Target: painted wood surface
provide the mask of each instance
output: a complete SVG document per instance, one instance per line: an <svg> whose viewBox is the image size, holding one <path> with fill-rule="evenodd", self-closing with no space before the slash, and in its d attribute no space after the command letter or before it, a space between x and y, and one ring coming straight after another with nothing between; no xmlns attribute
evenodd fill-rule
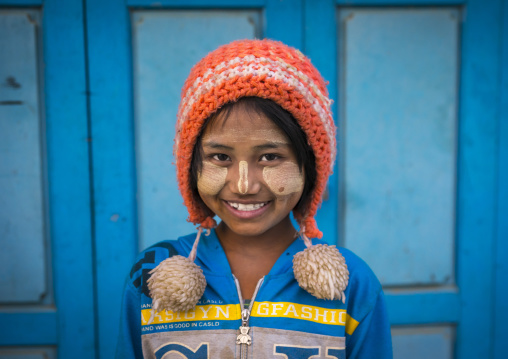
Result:
<svg viewBox="0 0 508 359"><path fill-rule="evenodd" d="M399 287L386 293L393 333L394 357L435 358L454 358L454 338L452 326L432 328L433 323L454 323L460 321L460 295L454 286L455 252L455 205L458 81L460 12L455 8L363 8L339 7L338 12L339 76L338 117L340 153L339 166L341 194L339 234L341 243L354 250L372 267L384 285Z"/></svg>
<svg viewBox="0 0 508 359"><path fill-rule="evenodd" d="M469 1L465 0L335 0L335 4L342 6L372 6L385 7L396 6L400 7L423 6L438 6L461 5L465 4Z"/></svg>
<svg viewBox="0 0 508 359"><path fill-rule="evenodd" d="M508 165L508 55L508 1L504 1L502 14L501 55L499 61L501 68L499 95L499 110L498 119L499 123L498 138L498 168L497 189L498 193L497 198L497 225L495 268L495 286L496 290L495 294L494 319L494 348L493 359L500 359L508 358L508 347L505 342L508 335L506 327L508 320L508 288L507 284L508 280Z"/></svg>
<svg viewBox="0 0 508 359"><path fill-rule="evenodd" d="M457 78L458 69L459 13L456 9L427 9L356 9L341 11L341 63L342 67L341 132L344 197L344 242L371 266L384 285L448 284L454 282L454 252L456 140Z"/></svg>
<svg viewBox="0 0 508 359"><path fill-rule="evenodd" d="M41 27L43 38L45 110L46 132L46 160L48 171L48 199L54 298L54 302L57 309L57 354L59 358L91 358L95 356L95 329L94 302L93 253L91 211L88 116L87 109L87 90L83 17L83 3L78 0L63 1L45 0Z"/></svg>
<svg viewBox="0 0 508 359"><path fill-rule="evenodd" d="M27 308L19 307L14 310L8 307L1 308L0 317L0 323L3 323L0 327L0 346L20 346L51 345L55 346L58 342L58 324L57 311L53 309L32 307Z"/></svg>
<svg viewBox="0 0 508 359"><path fill-rule="evenodd" d="M418 328L418 327L398 328L392 329L392 334L394 350L394 359L419 358L449 359L454 357L453 343L454 341L455 331L452 326L430 326Z"/></svg>
<svg viewBox="0 0 508 359"><path fill-rule="evenodd" d="M39 123L35 125L22 113L15 114L16 119L32 123L31 127L10 126L9 131L23 129L23 136L17 138L22 143L12 144L13 136L1 144L11 146L10 157L19 151L14 147L23 143L25 164L30 167L31 173L25 173L24 179L37 174L41 190L33 196L45 199L36 206L44 222L37 235L47 237L44 250L48 255L38 253L38 260L33 260L34 267L30 267L30 251L37 252L37 244L31 249L30 240L38 240L36 235L31 239L21 239L26 251L25 258L19 258L32 272L33 277L50 275L50 280L45 280L48 294L36 303L15 302L0 307L0 343L3 356L20 358L45 357L76 358L89 358L95 356L94 329L94 313L89 166L88 119L86 105L85 51L82 2L77 0L63 2L50 0L44 2L44 11L41 11L42 1L9 1L1 0L0 6L22 13L29 22L35 37L35 41L29 37L23 39L23 32L11 27L6 31L2 31L2 40L21 36L12 52L21 51L30 45L33 56L29 52L18 56L15 66L30 65L36 69L24 69L22 75L13 76L17 81L7 81L12 84L19 83L23 92L32 87L32 96L23 98L33 116L40 116ZM37 8L12 9L17 6L40 6ZM10 202L17 194L12 191L8 194ZM26 77L35 76L30 87ZM37 262L42 260L45 268L37 268ZM37 218L32 218L31 222L37 229ZM31 191L24 182L24 190ZM2 52L1 57L9 55ZM10 101L19 101L11 97Z"/></svg>
<svg viewBox="0 0 508 359"><path fill-rule="evenodd" d="M493 356L494 290L495 227L496 207L497 144L499 92L500 66L500 27L503 1L485 1L474 0L467 3L467 17L463 27L461 53L461 83L459 115L459 137L457 199L457 282L461 292L461 319L457 329L457 357L465 359L483 357L488 358ZM483 340L477 341L479 332Z"/></svg>
<svg viewBox="0 0 508 359"><path fill-rule="evenodd" d="M461 310L461 299L456 290L445 289L439 290L420 289L420 291L410 287L409 288L396 290L385 290L386 299L391 323L396 326L401 325L426 325L434 323L456 323L460 321Z"/></svg>
<svg viewBox="0 0 508 359"><path fill-rule="evenodd" d="M135 256L139 249L137 241L136 178L134 158L134 139L132 107L132 75L130 21L129 11L123 0L90 0L85 3L89 92L89 121L92 149L91 167L93 171L92 189L93 195L92 219L94 224L93 249L94 278L96 333L94 343L99 358L113 358L119 330L122 291Z"/></svg>
<svg viewBox="0 0 508 359"><path fill-rule="evenodd" d="M301 48L304 53L309 57L326 81L329 81L328 89L330 98L333 102L331 108L337 123L337 96L338 88L337 84L338 56L336 7L333 0L319 0L317 1L305 1L303 34L304 42ZM317 212L316 218L319 228L323 233L323 239L332 245L340 243L339 229L340 223L338 219L339 187L340 168L336 160L333 172L329 179L321 208Z"/></svg>
<svg viewBox="0 0 508 359"><path fill-rule="evenodd" d="M264 12L265 20L264 26L265 28L264 37L281 41L288 45L295 47L299 49L303 49L304 43L304 25L303 27L304 15L303 11L304 7L304 0L287 0L283 1L269 0L265 2Z"/></svg>
<svg viewBox="0 0 508 359"><path fill-rule="evenodd" d="M155 3L150 0L126 0L127 6L134 7L168 8L178 9L187 8L201 9L206 8L215 8L219 9L223 8L229 10L237 8L246 8L263 7L269 1L265 0L244 0L240 1L236 0L164 0Z"/></svg>
<svg viewBox="0 0 508 359"><path fill-rule="evenodd" d="M81 1L68 1L63 3L55 0L49 0L44 3L44 9L41 28L43 36L45 112L46 124L46 160L48 171L48 192L50 236L51 240L55 305L57 309L58 337L58 358L89 358L95 356L94 339L94 318L91 215L90 199L89 148L86 102L85 53L83 30L83 10Z"/></svg>
<svg viewBox="0 0 508 359"><path fill-rule="evenodd" d="M31 348L4 349L0 349L0 359L56 359L56 352L54 348L48 347L33 347Z"/></svg>
<svg viewBox="0 0 508 359"><path fill-rule="evenodd" d="M39 7L43 4L43 0L3 0L0 2L0 6L7 8L26 7L30 7L28 6L35 7Z"/></svg>
<svg viewBox="0 0 508 359"><path fill-rule="evenodd" d="M1 58L0 75L0 169L0 247L0 303L38 303L48 295L47 246L45 215L44 171L42 163L42 154L43 130L39 102L39 63L38 50L39 42L37 26L40 21L39 11L21 10L0 10L0 33L6 35L0 37Z"/></svg>
<svg viewBox="0 0 508 359"><path fill-rule="evenodd" d="M44 352L34 353L27 354L22 352L20 353L10 353L2 354L0 350L0 358L3 359L45 359L49 357Z"/></svg>

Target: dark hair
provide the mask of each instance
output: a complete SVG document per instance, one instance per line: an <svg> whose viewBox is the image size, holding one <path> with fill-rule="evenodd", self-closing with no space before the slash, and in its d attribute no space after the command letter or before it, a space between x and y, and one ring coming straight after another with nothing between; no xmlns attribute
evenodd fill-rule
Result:
<svg viewBox="0 0 508 359"><path fill-rule="evenodd" d="M264 115L269 119L283 131L289 139L296 156L297 162L300 168L303 168L305 176L305 183L301 198L295 207L300 214L304 214L311 194L313 190L317 174L315 166L315 155L308 143L306 135L291 114L272 100L256 97L242 97L238 101L228 103L220 108L218 111L205 120L193 150L191 165L191 188L195 197L200 199L197 187L197 179L202 167L203 150L201 144L202 135L206 127L220 117L227 120L233 107L239 105L243 106L245 110L253 111Z"/></svg>

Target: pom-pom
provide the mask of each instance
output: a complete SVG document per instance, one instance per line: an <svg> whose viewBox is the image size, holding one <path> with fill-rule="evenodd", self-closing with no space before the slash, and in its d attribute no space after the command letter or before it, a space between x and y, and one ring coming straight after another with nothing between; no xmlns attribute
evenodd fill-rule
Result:
<svg viewBox="0 0 508 359"><path fill-rule="evenodd" d="M201 268L188 258L178 255L176 255L163 261L155 268L150 272L151 276L148 280L148 286L152 300L152 314L149 322L152 322L156 312L164 310L169 310L175 312L181 312L193 309L203 294L206 286L206 281Z"/></svg>
<svg viewBox="0 0 508 359"><path fill-rule="evenodd" d="M347 286L349 277L349 272L344 258L335 246L329 246L325 244L319 244L311 246L296 254L293 259L293 268L295 277L298 282L300 287L319 299L338 299L345 303L345 290Z"/></svg>

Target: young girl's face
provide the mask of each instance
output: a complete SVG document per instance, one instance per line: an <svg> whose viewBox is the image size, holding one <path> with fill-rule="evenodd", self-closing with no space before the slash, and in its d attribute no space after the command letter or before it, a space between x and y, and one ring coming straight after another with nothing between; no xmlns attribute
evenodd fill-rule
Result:
<svg viewBox="0 0 508 359"><path fill-rule="evenodd" d="M204 130L202 137L203 161L201 171L198 176L197 186L200 196L209 209L221 218L224 224L235 233L247 236L260 235L280 225L289 215L300 199L304 186L304 175L298 166L296 156L289 140L282 130L264 115L239 105L232 108L227 119L220 116Z"/></svg>

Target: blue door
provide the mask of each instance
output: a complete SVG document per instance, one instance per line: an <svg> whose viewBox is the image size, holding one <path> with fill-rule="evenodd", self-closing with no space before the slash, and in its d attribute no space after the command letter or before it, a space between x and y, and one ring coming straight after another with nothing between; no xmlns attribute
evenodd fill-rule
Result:
<svg viewBox="0 0 508 359"><path fill-rule="evenodd" d="M55 358L95 358L92 219L89 162L89 145L83 9L81 1L0 1L0 254L0 358L32 359Z"/></svg>
<svg viewBox="0 0 508 359"><path fill-rule="evenodd" d="M305 51L328 78L338 79L334 85L340 149L335 193L330 185L331 199L336 198L338 229L333 229L339 243L352 249L369 263L382 281L389 303L395 358L505 358L508 354L500 343L507 334L502 324L506 319L505 286L499 284L502 277L506 283L506 266L500 260L506 253L506 173L506 110L496 96L506 92L507 3L500 1L339 1L306 2Z"/></svg>
<svg viewBox="0 0 508 359"><path fill-rule="evenodd" d="M338 130L338 161L317 220L326 241L348 247L365 259L383 283L391 317L395 358L506 358L507 285L508 275L508 74L508 2L504 0L243 0L107 0L0 0L0 50L0 74L0 340L0 358L110 358L114 356L123 284L137 252L158 241L194 232L177 190L172 155L172 141L181 86L193 63L217 46L241 38L273 38L303 50L328 81Z"/></svg>

